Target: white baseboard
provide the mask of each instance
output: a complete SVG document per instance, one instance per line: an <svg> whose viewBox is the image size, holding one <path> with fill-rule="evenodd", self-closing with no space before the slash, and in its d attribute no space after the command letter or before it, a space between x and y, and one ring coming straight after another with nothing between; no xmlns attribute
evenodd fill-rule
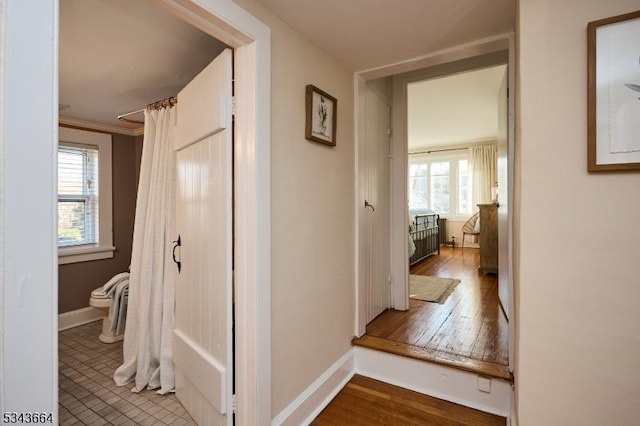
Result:
<svg viewBox="0 0 640 426"><path fill-rule="evenodd" d="M512 388L510 383L497 379L491 379L491 392L487 393L478 390L478 374L455 369L437 364L412 359L356 346L355 351L355 373L431 396L508 418L509 420L512 407Z"/></svg>
<svg viewBox="0 0 640 426"><path fill-rule="evenodd" d="M92 307L87 307L80 309L63 313L58 315L58 331L61 331L72 328L102 319L102 312Z"/></svg>
<svg viewBox="0 0 640 426"><path fill-rule="evenodd" d="M299 396L271 421L273 426L309 425L355 374L365 376L441 399L507 418L509 425L513 426L513 390L510 383L496 378L490 379L490 393L478 390L480 375L438 364L426 362L356 346L344 355L328 369Z"/></svg>
<svg viewBox="0 0 640 426"><path fill-rule="evenodd" d="M278 415L272 421L272 425L282 426L291 425L308 425L331 401L353 376L355 367L354 362L354 351L351 349L336 362L321 376L315 381L297 398Z"/></svg>

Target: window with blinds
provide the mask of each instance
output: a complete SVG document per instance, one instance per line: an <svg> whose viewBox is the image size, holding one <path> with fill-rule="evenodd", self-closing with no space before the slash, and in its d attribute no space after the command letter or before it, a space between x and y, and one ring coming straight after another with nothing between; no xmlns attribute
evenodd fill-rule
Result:
<svg viewBox="0 0 640 426"><path fill-rule="evenodd" d="M99 241L99 182L98 178L99 154L97 147L68 145L60 145L58 149L58 247L89 246L98 245Z"/></svg>

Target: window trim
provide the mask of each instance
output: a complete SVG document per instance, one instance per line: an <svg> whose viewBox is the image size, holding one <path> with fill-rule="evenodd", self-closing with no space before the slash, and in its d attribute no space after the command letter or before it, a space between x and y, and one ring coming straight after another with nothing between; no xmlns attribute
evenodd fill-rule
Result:
<svg viewBox="0 0 640 426"><path fill-rule="evenodd" d="M80 145L96 147L99 151L98 160L98 178L99 184L98 245L84 245L69 247L58 247L58 264L65 264L112 258L115 249L113 245L112 174L112 135L108 134L64 127L59 127L59 145L72 147ZM56 194L58 190L56 181ZM56 204L58 199L56 195Z"/></svg>

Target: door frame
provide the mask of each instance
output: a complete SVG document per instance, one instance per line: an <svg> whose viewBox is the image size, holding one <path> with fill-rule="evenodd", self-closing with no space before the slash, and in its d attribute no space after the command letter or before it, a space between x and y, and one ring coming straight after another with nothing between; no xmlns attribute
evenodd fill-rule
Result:
<svg viewBox="0 0 640 426"><path fill-rule="evenodd" d="M57 353L57 264L55 192L58 113L58 2L43 1L36 14L27 2L0 0L0 29L3 41L0 74L0 175L0 266L4 266L0 280L0 301L5 313L0 319L0 352L3 363L0 367L0 408L4 411L47 411L57 416L58 359ZM236 422L240 425L271 423L270 226L270 86L271 54L270 29L243 8L228 0L158 0L158 3L188 22L234 48L236 115L235 125L234 182L236 341ZM29 385L34 379L42 384L35 389ZM22 182L19 190L6 182ZM38 375L31 381L24 371ZM25 343L24 335L34 336ZM38 170L38 177L33 177L33 170Z"/></svg>
<svg viewBox="0 0 640 426"><path fill-rule="evenodd" d="M407 85L412 82L497 65L507 65L508 87L515 89L515 55L513 34L506 34L488 42L461 49L452 55L443 55L438 62L426 68L404 73L394 79L393 93L394 97L393 105L399 106L399 110L394 112L392 124L394 130L393 157L402 159L394 169L395 173L392 177L392 223L391 227L392 243L392 275L401 278L392 280L392 301L394 309L405 310L409 308L408 276L409 272L406 260L408 256L406 240L406 230L408 226L408 217L406 208L408 200L407 187L408 169L407 136ZM508 232L507 246L503 250L508 253L508 260L503 264L508 266L508 270L499 272L508 276L510 320L508 336L509 342L509 371L514 372L515 325L516 319L513 268L514 201L515 185L514 175L515 127L515 109L514 96L510 95L508 99L508 178L509 213L507 226ZM405 252L404 258L398 255L403 248Z"/></svg>
<svg viewBox="0 0 640 426"><path fill-rule="evenodd" d="M409 306L408 281L408 248L407 241L408 217L406 209L408 197L407 192L408 154L407 143L407 115L406 104L408 83L491 65L508 64L508 76L512 94L516 94L514 33L508 33L445 50L397 64L356 73L355 82L361 84L368 80L393 76L392 118L391 122L392 134L391 198L390 196L391 228L390 255L392 284L391 307L398 310L407 310ZM513 154L515 147L514 131L515 115L515 96L511 95L508 100L509 116L509 139L508 143L510 166L509 181L509 190L511 205L509 213L509 263L511 267L509 285L509 302L512 319L509 323L509 368L513 372L516 321L513 267L514 257L513 248L515 187ZM357 307L355 312L360 313L366 308L359 305L366 300L366 289L356 281ZM355 334L361 337L366 331L366 325L362 320L362 315L356 315ZM357 113L359 97L357 92L355 98Z"/></svg>

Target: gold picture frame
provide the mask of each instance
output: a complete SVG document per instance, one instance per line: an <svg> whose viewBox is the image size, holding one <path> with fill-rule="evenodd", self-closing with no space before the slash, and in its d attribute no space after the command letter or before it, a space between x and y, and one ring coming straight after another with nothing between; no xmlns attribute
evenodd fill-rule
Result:
<svg viewBox="0 0 640 426"><path fill-rule="evenodd" d="M337 99L324 91L310 84L306 86L306 115L305 138L309 140L332 146L336 146L337 110Z"/></svg>
<svg viewBox="0 0 640 426"><path fill-rule="evenodd" d="M629 13L595 21L589 22L587 28L588 68L587 78L588 94L588 131L587 144L589 172L623 171L640 170L640 93L640 17L640 11Z"/></svg>

